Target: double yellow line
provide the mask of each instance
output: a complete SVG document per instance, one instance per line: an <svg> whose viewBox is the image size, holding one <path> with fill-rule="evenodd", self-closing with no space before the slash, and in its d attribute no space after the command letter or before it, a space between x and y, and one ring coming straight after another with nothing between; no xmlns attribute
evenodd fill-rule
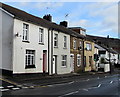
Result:
<svg viewBox="0 0 120 97"><path fill-rule="evenodd" d="M10 84L17 85L17 83L10 81L6 79L0 78L0 80L10 83Z"/></svg>

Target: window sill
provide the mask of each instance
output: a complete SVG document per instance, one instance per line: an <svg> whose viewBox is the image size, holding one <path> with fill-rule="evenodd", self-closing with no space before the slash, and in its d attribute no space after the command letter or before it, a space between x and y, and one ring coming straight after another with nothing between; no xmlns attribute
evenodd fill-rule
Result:
<svg viewBox="0 0 120 97"><path fill-rule="evenodd" d="M58 46L54 46L54 48L58 48Z"/></svg>
<svg viewBox="0 0 120 97"><path fill-rule="evenodd" d="M30 43L30 41L27 41L23 40L22 42Z"/></svg>
<svg viewBox="0 0 120 97"><path fill-rule="evenodd" d="M67 47L62 48L65 49L67 49Z"/></svg>
<svg viewBox="0 0 120 97"><path fill-rule="evenodd" d="M67 66L60 66L63 68L67 68Z"/></svg>
<svg viewBox="0 0 120 97"><path fill-rule="evenodd" d="M40 43L38 44L44 45L44 43Z"/></svg>
<svg viewBox="0 0 120 97"><path fill-rule="evenodd" d="M36 68L35 65L27 65L26 64L25 69L29 69Z"/></svg>

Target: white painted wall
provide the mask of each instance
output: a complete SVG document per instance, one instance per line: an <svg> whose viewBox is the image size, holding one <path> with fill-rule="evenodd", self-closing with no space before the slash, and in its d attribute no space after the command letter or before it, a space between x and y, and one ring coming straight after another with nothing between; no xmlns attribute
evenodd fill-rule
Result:
<svg viewBox="0 0 120 97"><path fill-rule="evenodd" d="M14 59L13 62L13 71L14 75L16 73L42 73L43 71L43 50L48 50L48 30L47 28L44 28L40 26L30 23L25 22L17 19L14 19L14 39L12 40L14 40L13 44L14 42L13 55L14 55L13 58ZM36 68L25 69L25 54L26 49L33 50L35 50L35 64ZM29 42L31 43L22 42L23 28L23 23L25 23L29 25ZM44 30L44 45L39 44L39 28L43 28ZM19 37L16 37L15 34L18 33L19 35ZM48 71L48 62L47 63L47 73ZM48 57L48 51L47 52L47 59ZM48 60L48 59L46 60L47 62Z"/></svg>
<svg viewBox="0 0 120 97"><path fill-rule="evenodd" d="M12 42L13 36L13 26L14 22L13 21L13 17L11 16L0 8L0 26L1 24L0 31L0 55L1 53L0 58L0 62L2 62L0 65L0 69L11 70L12 70L12 65L13 67L12 60L12 54L13 40Z"/></svg>
<svg viewBox="0 0 120 97"><path fill-rule="evenodd" d="M54 38L54 33L58 34L58 48L54 48L53 46L53 55L57 55L57 74L63 74L70 73L70 35L60 32L56 31L53 31L53 36ZM67 67L62 67L62 55L67 55ZM64 44L63 45L64 41L64 36L68 37L67 38L67 49L65 49L63 48ZM53 37L53 41L54 43L54 39Z"/></svg>

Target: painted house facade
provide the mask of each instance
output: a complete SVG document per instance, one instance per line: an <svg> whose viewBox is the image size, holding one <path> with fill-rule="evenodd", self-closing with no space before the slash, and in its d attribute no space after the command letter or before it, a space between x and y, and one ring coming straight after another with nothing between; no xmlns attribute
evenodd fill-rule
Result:
<svg viewBox="0 0 120 97"><path fill-rule="evenodd" d="M8 70L12 72L12 74L31 73L39 73L48 72L48 39L48 29L40 25L30 21L28 23L27 19L15 16L17 14L19 15L21 11L19 10L6 5L2 4L0 10L2 17L2 28L1 32L2 36L2 53L1 58L2 56L2 62L1 69ZM13 9L15 11L12 13ZM19 12L16 13L16 10L17 11ZM24 13L25 15L25 12Z"/></svg>
<svg viewBox="0 0 120 97"><path fill-rule="evenodd" d="M95 70L95 66L94 57L94 42L93 42L90 40L86 38L85 42L84 43L84 61L85 71L88 71Z"/></svg>
<svg viewBox="0 0 120 97"><path fill-rule="evenodd" d="M0 67L2 69L7 70L12 72L12 74L31 73L48 73L49 75L56 74L63 74L70 73L70 68L71 70L70 63L70 35L75 36L77 36L75 32L61 25L56 24L52 22L52 17L49 15L44 15L43 19L32 15L20 10L7 5L1 3L0 7L0 11L2 14L1 18L2 22L1 22L2 27L0 30L2 31L0 32L2 35L1 40L2 48L0 48L2 52L2 55L0 56L2 60L2 64Z"/></svg>
<svg viewBox="0 0 120 97"><path fill-rule="evenodd" d="M84 61L83 59L84 49L83 50L84 46L83 48L84 44L83 46L84 42L85 32L86 30L80 27L70 27L72 28L68 28L78 33L78 35L76 35L80 37L77 37L70 36L70 54L71 52L70 59L71 57L70 62L71 68L71 72L80 72L84 71L84 67L83 62L84 64L83 60ZM80 32L83 32L84 30L84 36L83 33Z"/></svg>

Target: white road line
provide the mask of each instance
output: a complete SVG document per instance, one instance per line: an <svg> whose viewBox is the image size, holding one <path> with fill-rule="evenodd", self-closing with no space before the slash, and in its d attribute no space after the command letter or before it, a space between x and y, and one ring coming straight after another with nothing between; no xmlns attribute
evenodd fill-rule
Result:
<svg viewBox="0 0 120 97"><path fill-rule="evenodd" d="M83 89L81 90L88 91L88 89L87 89Z"/></svg>
<svg viewBox="0 0 120 97"><path fill-rule="evenodd" d="M21 88L12 88L13 90L17 90Z"/></svg>
<svg viewBox="0 0 120 97"><path fill-rule="evenodd" d="M15 86L6 86L9 88L13 87Z"/></svg>
<svg viewBox="0 0 120 97"><path fill-rule="evenodd" d="M29 87L22 87L23 89L27 89Z"/></svg>
<svg viewBox="0 0 120 97"><path fill-rule="evenodd" d="M1 91L0 89L1 92L11 90L9 89L2 89Z"/></svg>
<svg viewBox="0 0 120 97"><path fill-rule="evenodd" d="M74 83L74 81L73 81L71 82L67 83L70 84Z"/></svg>
<svg viewBox="0 0 120 97"><path fill-rule="evenodd" d="M100 83L97 87L99 87L97 88L101 87L101 85Z"/></svg>
<svg viewBox="0 0 120 97"><path fill-rule="evenodd" d="M91 80L89 79L85 80L87 81Z"/></svg>
<svg viewBox="0 0 120 97"><path fill-rule="evenodd" d="M107 78L107 76L104 77Z"/></svg>
<svg viewBox="0 0 120 97"><path fill-rule="evenodd" d="M0 86L0 90L1 89L5 87Z"/></svg>
<svg viewBox="0 0 120 97"><path fill-rule="evenodd" d="M17 85L18 87L22 87L22 85Z"/></svg>
<svg viewBox="0 0 120 97"><path fill-rule="evenodd" d="M65 96L74 94L79 92L80 91L76 91L74 92L70 92L72 93L65 94Z"/></svg>
<svg viewBox="0 0 120 97"><path fill-rule="evenodd" d="M110 81L110 84L114 83L112 82L114 81Z"/></svg>

